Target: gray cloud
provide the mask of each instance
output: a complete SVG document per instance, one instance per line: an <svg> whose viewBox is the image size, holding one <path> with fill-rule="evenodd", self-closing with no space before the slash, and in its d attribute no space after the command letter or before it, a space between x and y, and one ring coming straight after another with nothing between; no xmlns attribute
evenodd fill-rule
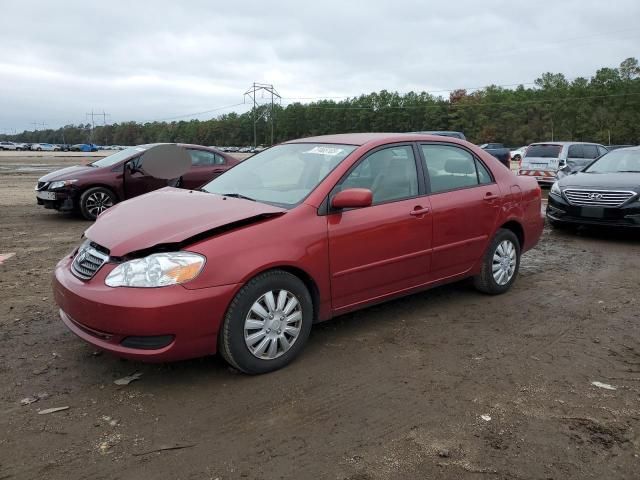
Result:
<svg viewBox="0 0 640 480"><path fill-rule="evenodd" d="M242 94L254 80L273 83L284 97L351 96L378 90L439 90L495 84L530 83L544 71L564 72L569 77L592 74L600 66L616 66L624 58L638 55L638 34L634 24L640 13L638 0L617 0L615 6L594 0L578 0L526 2L488 1L429 2L416 0L325 2L273 1L214 2L206 0L137 2L35 1L3 1L3 31L0 46L0 129L29 129L32 121L46 122L50 127L86 121L85 113L92 109L110 112L112 121L161 119L242 102ZM233 107L238 112L249 107Z"/></svg>

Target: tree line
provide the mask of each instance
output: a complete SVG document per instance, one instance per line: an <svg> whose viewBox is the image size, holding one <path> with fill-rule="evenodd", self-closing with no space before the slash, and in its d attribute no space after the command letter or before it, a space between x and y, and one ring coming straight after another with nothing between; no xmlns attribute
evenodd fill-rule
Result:
<svg viewBox="0 0 640 480"><path fill-rule="evenodd" d="M2 139L20 142L77 143L91 142L101 145L132 145L157 142L176 142L223 146L230 145L240 146L253 144L253 119L257 118L257 144L269 145L271 141L271 115L275 126L274 143L296 138L324 134L358 132L404 132L426 130L461 130L474 143L497 142L512 146L526 145L532 142L552 140L593 141L605 144L640 144L640 67L636 58L627 58L616 68L601 68L590 78L581 77L570 80L561 73L543 73L531 87L506 88L494 85L469 92L463 89L452 91L447 98L424 92L397 93L384 90L338 101L328 100L275 106L272 113L269 106L259 106L254 112L224 114L209 120L198 120L140 123L132 121L91 128L91 124L69 125L53 130L25 131L16 135L0 135Z"/></svg>

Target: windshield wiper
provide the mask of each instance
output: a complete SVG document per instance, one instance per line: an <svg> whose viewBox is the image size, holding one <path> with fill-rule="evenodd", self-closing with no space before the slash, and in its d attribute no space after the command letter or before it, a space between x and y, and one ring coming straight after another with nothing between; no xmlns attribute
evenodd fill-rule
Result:
<svg viewBox="0 0 640 480"><path fill-rule="evenodd" d="M226 193L224 194L220 194L223 196L237 198L253 201L257 201L256 200L250 197L237 193Z"/></svg>

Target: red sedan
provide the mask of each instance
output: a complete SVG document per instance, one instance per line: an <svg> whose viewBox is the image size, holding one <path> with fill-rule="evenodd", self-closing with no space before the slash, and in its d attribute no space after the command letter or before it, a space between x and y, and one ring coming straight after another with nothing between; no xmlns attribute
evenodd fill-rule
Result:
<svg viewBox="0 0 640 480"><path fill-rule="evenodd" d="M207 184L201 191L165 188L116 205L101 215L86 232L86 241L72 254L62 259L55 268L54 293L66 326L88 343L122 357L151 361L168 361L221 353L230 364L244 372L254 374L276 370L290 362L304 349L312 324L369 305L472 276L478 290L492 295L506 292L516 281L521 254L536 245L542 233L541 192L534 178L516 176L486 152L463 140L419 134L344 134L295 140L273 147L241 163Z"/></svg>
<svg viewBox="0 0 640 480"><path fill-rule="evenodd" d="M98 215L118 202L135 197L171 184L187 189L200 187L238 163L238 159L212 148L195 145L178 144L188 152L192 167L181 176L170 183L165 179L155 178L142 167L143 161L153 148L164 144L147 144L128 148L88 164L64 168L50 173L40 178L35 188L37 204L49 209L54 209L65 212L78 211L88 220L95 220Z"/></svg>

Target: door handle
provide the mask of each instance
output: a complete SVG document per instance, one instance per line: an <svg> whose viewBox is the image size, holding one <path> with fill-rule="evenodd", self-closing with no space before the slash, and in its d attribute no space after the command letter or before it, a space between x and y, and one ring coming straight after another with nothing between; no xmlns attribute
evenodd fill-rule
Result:
<svg viewBox="0 0 640 480"><path fill-rule="evenodd" d="M484 198L484 200L493 200L498 198L498 195L494 194L488 191Z"/></svg>
<svg viewBox="0 0 640 480"><path fill-rule="evenodd" d="M425 207L417 206L410 213L411 216L421 216L425 214L429 213L430 209L429 207Z"/></svg>

